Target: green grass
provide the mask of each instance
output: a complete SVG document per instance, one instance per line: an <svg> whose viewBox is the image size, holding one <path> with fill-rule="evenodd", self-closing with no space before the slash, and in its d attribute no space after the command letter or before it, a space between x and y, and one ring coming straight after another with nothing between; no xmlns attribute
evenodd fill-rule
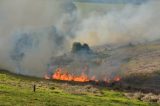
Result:
<svg viewBox="0 0 160 106"><path fill-rule="evenodd" d="M86 89L85 86L79 85L72 85L64 83L59 83L51 81L48 81L36 78L27 77L9 74L9 73L0 72L0 106L51 106L153 106L157 104L154 104L148 103L133 99L131 100L125 97L122 92L108 90L105 88L98 88L98 91L101 92L101 95L97 95L95 91L95 93L91 92L86 92L84 94L82 90L80 93L72 93L65 89L71 89L71 91L76 92L76 89L80 88L80 90L82 89ZM37 87L36 92L33 92L32 87L33 84L36 84Z"/></svg>

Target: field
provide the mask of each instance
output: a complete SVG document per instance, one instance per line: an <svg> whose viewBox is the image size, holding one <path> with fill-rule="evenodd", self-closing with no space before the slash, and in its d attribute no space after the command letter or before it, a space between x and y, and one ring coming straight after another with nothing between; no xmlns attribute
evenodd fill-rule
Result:
<svg viewBox="0 0 160 106"><path fill-rule="evenodd" d="M66 83L60 83L52 81L43 80L43 79L29 77L14 75L7 72L1 71L0 74L0 105L3 106L158 106L158 104L152 103L143 102L139 100L135 99L128 99L128 98L124 96L124 92L109 90L106 88L95 87L91 85L78 85L80 84L73 85ZM34 83L36 86L36 90L37 91L33 92L33 87Z"/></svg>

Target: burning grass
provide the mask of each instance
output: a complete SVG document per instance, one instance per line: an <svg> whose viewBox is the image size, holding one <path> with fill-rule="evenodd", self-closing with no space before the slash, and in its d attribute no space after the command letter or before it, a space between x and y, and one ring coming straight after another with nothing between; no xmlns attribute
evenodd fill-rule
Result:
<svg viewBox="0 0 160 106"><path fill-rule="evenodd" d="M62 68L58 68L54 74L52 76L53 79L62 80L66 81L70 81L83 82L88 82L89 80L88 76L86 75L82 72L81 75L77 76L75 76L71 74L70 74L67 72L63 73L62 70Z"/></svg>
<svg viewBox="0 0 160 106"><path fill-rule="evenodd" d="M152 104L135 99L129 99L125 97L123 92L108 90L105 88L99 88L88 84L84 85L64 83L60 83L55 81L45 80L41 79L22 76L14 75L12 75L8 73L4 73L0 72L0 105L14 106L18 105L23 106L51 106L51 105L58 106L87 106L109 106L107 105L114 106L129 106L127 105L137 106L141 105L142 106L148 106L153 105L151 106L157 105L158 106L158 104L152 103ZM33 84L36 84L36 92L33 92Z"/></svg>
<svg viewBox="0 0 160 106"><path fill-rule="evenodd" d="M109 84L111 82L118 82L122 79L121 78L120 76L116 76L112 79L108 79L105 77L104 76L103 80L97 80L95 76L90 77L86 74L85 73L87 69L86 67L82 72L81 75L76 75L68 73L65 69L61 68L57 68L55 72L56 73L54 73L51 75L46 74L44 77L46 79L52 79L64 81L80 82L84 83L82 82L96 82L98 83L102 81L107 84Z"/></svg>

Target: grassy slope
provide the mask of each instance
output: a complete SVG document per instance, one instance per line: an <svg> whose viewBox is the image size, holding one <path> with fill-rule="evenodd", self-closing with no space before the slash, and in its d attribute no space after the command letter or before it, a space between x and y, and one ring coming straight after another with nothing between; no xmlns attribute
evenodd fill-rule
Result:
<svg viewBox="0 0 160 106"><path fill-rule="evenodd" d="M140 45L133 47L129 48L125 48L128 50L126 50L128 54L132 54L133 55L129 56L128 62L124 63L121 68L123 75L127 75L130 80L126 81L129 82L127 83L135 87L141 88L158 89L156 90L160 89L160 55L160 45L159 41L157 42L150 43L148 44ZM130 50L133 53L129 53Z"/></svg>
<svg viewBox="0 0 160 106"><path fill-rule="evenodd" d="M140 100L130 100L123 96L123 93L115 91L110 91L106 89L101 89L101 92L103 92L103 95L96 95L93 93L88 92L79 94L67 92L65 89L67 89L71 86L73 86L73 85L67 85L66 87L66 84L49 81L47 81L40 79L26 77L14 75L8 73L0 72L0 105L15 106L139 106L139 105L143 106L147 106L151 105L151 104L139 101ZM32 84L36 82L37 90L35 93L32 90ZM84 88L84 86L80 86L77 88ZM74 86L78 86L79 85L75 85Z"/></svg>

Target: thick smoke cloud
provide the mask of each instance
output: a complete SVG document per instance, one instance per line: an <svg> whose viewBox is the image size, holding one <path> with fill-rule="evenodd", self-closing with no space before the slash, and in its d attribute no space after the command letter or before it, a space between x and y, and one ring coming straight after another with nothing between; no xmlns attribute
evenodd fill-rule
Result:
<svg viewBox="0 0 160 106"><path fill-rule="evenodd" d="M67 51L69 47L71 38L73 36L72 27L76 22L76 14L75 16L76 6L69 0L65 0L61 1L55 0L46 0L48 1L40 0L16 0L13 2L9 0L2 0L0 4L0 15L1 13L0 22L0 36L1 40L0 49L1 53L0 58L1 62L0 67L7 70L20 74L39 76L42 76L47 69L47 65L51 57L55 56L60 55Z"/></svg>
<svg viewBox="0 0 160 106"><path fill-rule="evenodd" d="M140 5L126 5L123 9L117 10L109 11L108 10L106 14L93 13L89 18L83 20L81 25L79 29L76 34L78 35L76 39L79 41L86 42L93 45L109 43L116 43L124 44L129 42L138 43L144 42L147 41L151 41L159 38L160 36L160 29L159 31L160 24L159 20L160 16L160 13L158 12L160 9L159 7L160 3L159 1L153 1L151 2L146 2Z"/></svg>
<svg viewBox="0 0 160 106"><path fill-rule="evenodd" d="M71 45L74 41L78 41L88 43L91 45L99 45L109 43L122 44L130 42L141 42L154 40L159 38L160 29L159 31L160 22L158 21L160 16L159 12L159 8L160 2L149 2L136 5L126 4L122 10L115 9L108 11L104 10L100 13L96 9L88 13L89 14L86 18L79 12L79 8L74 4L77 3L70 0L19 0L14 0L14 3L10 0L1 0L0 3L0 52L0 68L4 69L9 70L16 73L28 75L40 76L44 75L45 71L48 67L51 58L58 56L66 52L70 51Z"/></svg>

